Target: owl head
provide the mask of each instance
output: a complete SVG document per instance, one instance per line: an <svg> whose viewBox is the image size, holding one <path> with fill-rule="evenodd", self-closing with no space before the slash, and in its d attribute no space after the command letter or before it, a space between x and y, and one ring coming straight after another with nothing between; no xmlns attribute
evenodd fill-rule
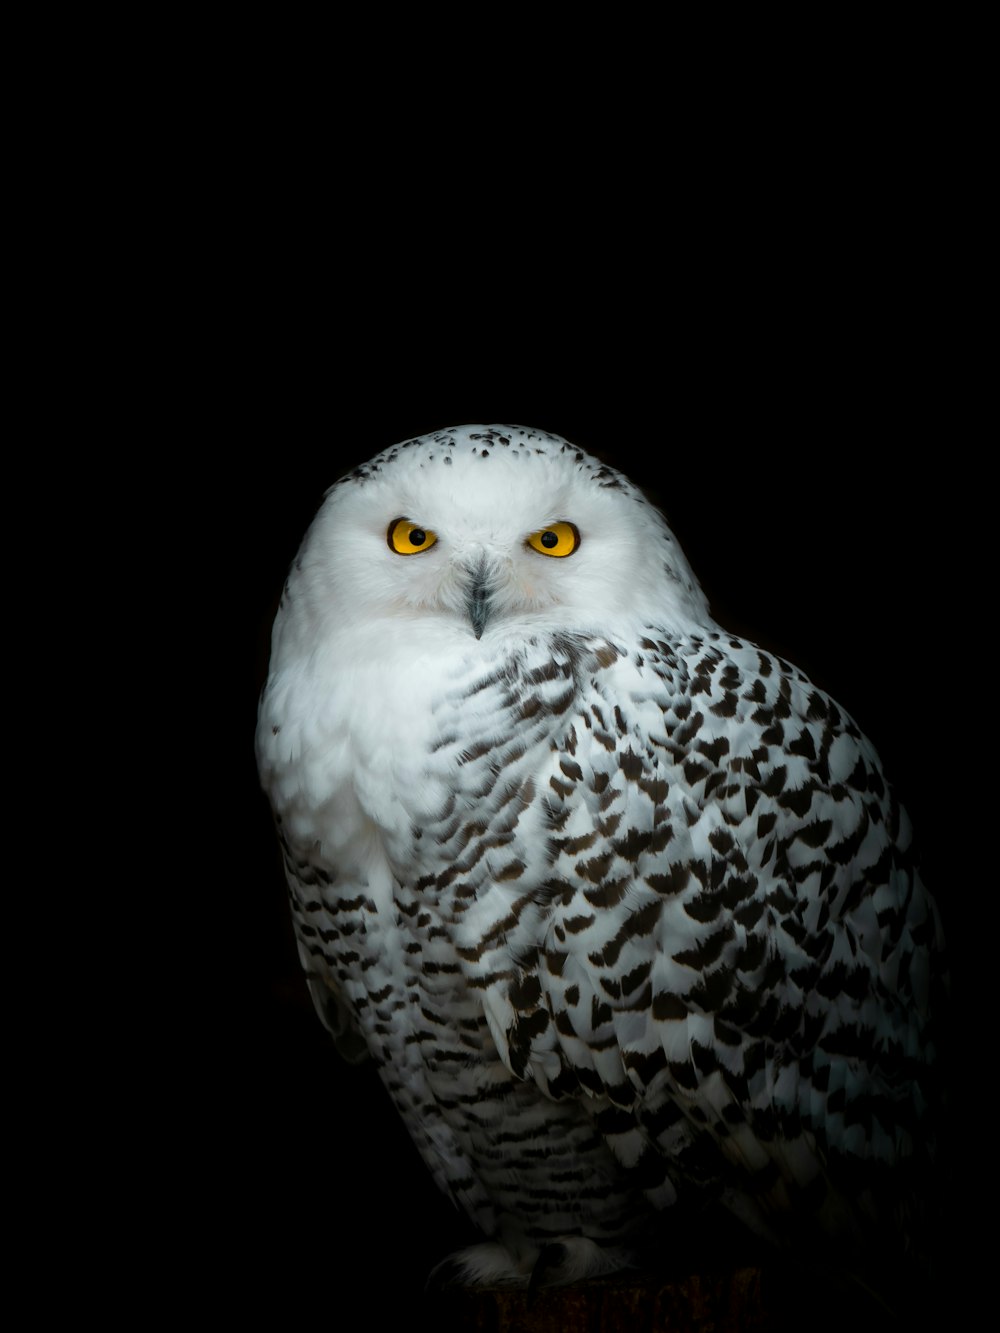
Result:
<svg viewBox="0 0 1000 1333"><path fill-rule="evenodd" d="M336 638L357 645L359 635L391 635L424 647L431 643L480 644L487 654L513 636L554 630L607 633L639 622L680 629L710 623L706 601L664 518L629 480L559 436L520 427L468 426L447 429L392 446L333 485L304 540L285 594L289 606L309 624L311 640Z"/></svg>

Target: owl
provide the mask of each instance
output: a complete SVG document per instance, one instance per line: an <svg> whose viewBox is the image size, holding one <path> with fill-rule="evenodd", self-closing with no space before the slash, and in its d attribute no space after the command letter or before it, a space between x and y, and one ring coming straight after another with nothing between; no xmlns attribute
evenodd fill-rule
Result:
<svg viewBox="0 0 1000 1333"><path fill-rule="evenodd" d="M257 760L283 851L298 947L318 1013L347 1059L371 1058L434 1179L484 1237L453 1259L467 1284L563 1283L629 1266L657 1238L712 1216L734 1218L768 1245L820 1242L858 1248L888 1232L904 1250L919 1218L920 1188L933 1159L939 1097L935 1063L942 941L938 914L910 860L911 827L886 783L877 754L849 715L794 666L719 627L665 519L626 478L560 437L522 427L474 426L444 430L391 447L334 484L312 524L284 587L257 724Z"/></svg>

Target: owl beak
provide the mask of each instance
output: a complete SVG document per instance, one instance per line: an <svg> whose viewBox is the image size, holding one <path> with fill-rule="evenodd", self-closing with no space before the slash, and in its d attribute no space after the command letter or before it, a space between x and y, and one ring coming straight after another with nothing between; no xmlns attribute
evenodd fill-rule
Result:
<svg viewBox="0 0 1000 1333"><path fill-rule="evenodd" d="M470 580L466 601L466 609L477 640L481 638L489 617L489 610L492 588L492 584L487 571L485 559L470 571Z"/></svg>
<svg viewBox="0 0 1000 1333"><path fill-rule="evenodd" d="M480 639L488 619L490 598L489 589L481 583L476 583L470 589L467 601L467 608L476 639Z"/></svg>

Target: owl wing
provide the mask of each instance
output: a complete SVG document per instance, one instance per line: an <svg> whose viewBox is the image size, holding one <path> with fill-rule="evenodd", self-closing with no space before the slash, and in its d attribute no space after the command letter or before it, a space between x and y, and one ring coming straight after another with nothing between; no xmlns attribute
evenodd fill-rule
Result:
<svg viewBox="0 0 1000 1333"><path fill-rule="evenodd" d="M313 1004L320 1019L331 1035L338 1053L350 1064L364 1063L370 1056L369 1048L350 1006L341 993L328 962L325 937L333 934L325 922L328 907L314 887L289 868L285 871L289 885L293 920L299 955Z"/></svg>
<svg viewBox="0 0 1000 1333"><path fill-rule="evenodd" d="M303 859L296 861L286 852L286 871L299 954L316 1012L332 1036L338 1053L351 1064L362 1063L373 1057L409 1134L440 1190L461 1206L485 1234L492 1234L496 1226L493 1205L470 1168L466 1150L438 1110L436 1096L427 1076L421 1043L414 1040L405 1015L386 1013L386 1024L365 1036L358 1021L355 1006L371 1002L364 981L353 978L349 964L354 948L353 932L340 929L334 924L345 896L349 901L352 889L339 879L332 891L333 878L323 862L319 844L313 850L313 862ZM374 994L385 999L394 988L391 954L382 966L372 968ZM341 990L338 973L347 978L345 992Z"/></svg>
<svg viewBox="0 0 1000 1333"><path fill-rule="evenodd" d="M566 727L547 791L550 865L537 957L487 997L492 1031L510 1068L556 1098L573 1095L592 1099L597 1123L619 1158L662 1204L688 1185L718 1184L735 1210L760 1232L805 1195L827 1230L843 1230L843 1196L828 1187L831 1163L865 1162L887 1168L913 1154L924 1137L920 1107L932 1098L924 1077L933 1055L929 1008L934 954L941 936L934 909L910 863L907 819L886 787L876 754L849 717L793 667L721 632L677 645L651 630L637 651L592 674Z"/></svg>

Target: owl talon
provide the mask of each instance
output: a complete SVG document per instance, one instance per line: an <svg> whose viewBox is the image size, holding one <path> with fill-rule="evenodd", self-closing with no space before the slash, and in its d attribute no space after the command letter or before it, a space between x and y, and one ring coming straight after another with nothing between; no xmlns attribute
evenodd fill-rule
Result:
<svg viewBox="0 0 1000 1333"><path fill-rule="evenodd" d="M565 1265L568 1255L567 1246L559 1241L544 1246L540 1252L534 1264L528 1286L530 1291L534 1291L544 1286L559 1282L558 1275L553 1279L552 1275L557 1273Z"/></svg>

